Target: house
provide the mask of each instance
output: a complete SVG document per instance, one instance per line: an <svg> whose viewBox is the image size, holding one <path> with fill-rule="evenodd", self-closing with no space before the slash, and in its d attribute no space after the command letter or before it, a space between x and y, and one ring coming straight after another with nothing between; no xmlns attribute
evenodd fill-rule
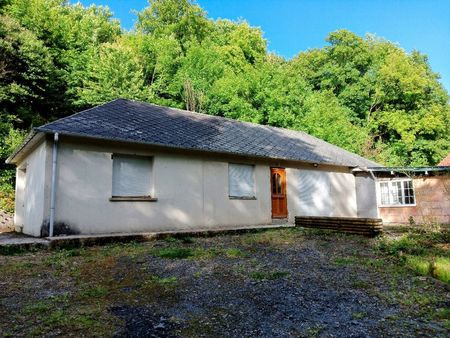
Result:
<svg viewBox="0 0 450 338"><path fill-rule="evenodd" d="M450 153L440 162L439 162L437 166L450 166Z"/></svg>
<svg viewBox="0 0 450 338"><path fill-rule="evenodd" d="M31 236L41 236L67 234L92 234L181 230L213 229L219 227L250 226L294 221L294 217L300 215L367 217L376 217L375 181L366 168L379 165L368 160L302 132L266 126L122 99L118 99L34 129L23 144L7 161L17 166L15 224L18 229Z"/></svg>
<svg viewBox="0 0 450 338"><path fill-rule="evenodd" d="M379 211L379 216L385 224L450 224L450 154L435 167L395 167L369 168L377 178L377 199Z"/></svg>

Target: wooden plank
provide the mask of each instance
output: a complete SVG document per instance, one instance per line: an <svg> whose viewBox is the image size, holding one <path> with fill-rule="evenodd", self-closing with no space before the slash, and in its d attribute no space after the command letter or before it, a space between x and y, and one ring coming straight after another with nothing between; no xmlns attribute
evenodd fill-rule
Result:
<svg viewBox="0 0 450 338"><path fill-rule="evenodd" d="M328 217L306 216L299 216L295 217L295 225L309 228L331 230L341 232L373 236L382 233L383 227L381 219L371 218L338 217Z"/></svg>

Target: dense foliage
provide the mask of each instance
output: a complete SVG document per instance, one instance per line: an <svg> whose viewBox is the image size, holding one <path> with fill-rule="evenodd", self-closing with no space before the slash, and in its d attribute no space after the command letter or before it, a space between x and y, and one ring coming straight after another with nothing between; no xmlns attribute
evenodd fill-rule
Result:
<svg viewBox="0 0 450 338"><path fill-rule="evenodd" d="M449 97L439 81L439 76L431 70L426 56L418 52L407 53L396 44L374 36L361 37L347 30L341 30L330 33L325 48L304 51L289 61L268 51L263 32L243 21L213 20L208 18L204 10L190 0L149 0L149 6L139 13L135 29L129 32L122 30L107 7L96 6L86 7L61 0L0 0L0 158L4 159L32 126L120 97L147 101L242 120L305 131L332 143L387 165L434 165L450 151L450 118Z"/></svg>

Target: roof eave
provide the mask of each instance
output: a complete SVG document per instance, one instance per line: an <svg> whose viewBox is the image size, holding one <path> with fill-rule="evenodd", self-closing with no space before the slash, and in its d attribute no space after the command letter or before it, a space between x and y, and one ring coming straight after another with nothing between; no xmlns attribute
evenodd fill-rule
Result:
<svg viewBox="0 0 450 338"><path fill-rule="evenodd" d="M268 159L276 161L288 161L305 163L313 165L316 164L321 165L341 167L352 168L361 168L368 169L367 165L347 164L316 161L312 161L286 158L280 157L268 157L251 154L246 154L233 152L217 151L213 151L202 149L183 147L175 145L160 144L147 142L145 141L129 140L121 138L116 138L101 136L85 135L87 134L48 129L43 126L33 129L37 132L45 134L52 134L57 133L61 135L104 141L119 142L146 145L171 149L195 151L206 153L212 153L228 155L232 155L243 156L262 159Z"/></svg>
<svg viewBox="0 0 450 338"><path fill-rule="evenodd" d="M17 164L18 160L18 159L22 158L26 154L27 150L32 148L35 145L43 140L45 136L45 132L38 131L36 128L31 130L31 131L27 136L22 144L6 159L5 163L10 164Z"/></svg>

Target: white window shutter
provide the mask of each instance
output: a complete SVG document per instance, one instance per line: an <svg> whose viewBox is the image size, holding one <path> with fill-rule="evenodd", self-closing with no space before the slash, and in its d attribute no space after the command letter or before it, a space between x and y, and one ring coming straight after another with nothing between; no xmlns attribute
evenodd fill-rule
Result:
<svg viewBox="0 0 450 338"><path fill-rule="evenodd" d="M235 164L229 164L229 196L234 197L255 197L254 167L253 165Z"/></svg>
<svg viewBox="0 0 450 338"><path fill-rule="evenodd" d="M134 156L114 155L113 158L113 175L112 196L150 196L152 171L152 162L150 158Z"/></svg>

